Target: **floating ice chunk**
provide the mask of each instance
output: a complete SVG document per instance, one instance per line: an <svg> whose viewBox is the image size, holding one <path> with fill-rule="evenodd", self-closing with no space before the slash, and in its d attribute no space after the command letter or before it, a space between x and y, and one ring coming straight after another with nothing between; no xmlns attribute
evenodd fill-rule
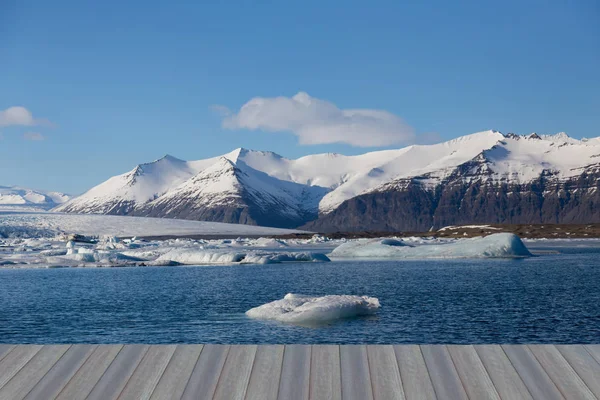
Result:
<svg viewBox="0 0 600 400"><path fill-rule="evenodd" d="M260 247L269 247L271 248L286 247L288 246L286 242L282 240L278 239L268 238L257 238L252 244L253 246Z"/></svg>
<svg viewBox="0 0 600 400"><path fill-rule="evenodd" d="M187 249L174 249L158 257L156 261L161 264L170 262L187 265L210 264L219 264L236 263L242 261L246 255L245 253L221 251L213 251L201 250Z"/></svg>
<svg viewBox="0 0 600 400"><path fill-rule="evenodd" d="M287 262L328 262L331 260L325 255L320 253L300 252L294 252L290 253L248 253L241 263L258 264L269 264Z"/></svg>
<svg viewBox="0 0 600 400"><path fill-rule="evenodd" d="M360 240L347 242L335 248L329 256L334 257L373 258L395 258L399 259L408 258L412 259L421 258L503 258L528 257L532 255L518 236L511 233L498 233L483 237L479 237L468 239L463 239L436 244L425 244L413 246L404 243L400 245L396 244L390 245L389 239Z"/></svg>
<svg viewBox="0 0 600 400"><path fill-rule="evenodd" d="M343 295L331 295L319 297L308 296L289 293L283 299L274 301L246 311L246 315L251 318L267 320L275 320L283 322L301 325L309 325L326 323L341 319L374 314L380 306L379 299L365 296Z"/></svg>

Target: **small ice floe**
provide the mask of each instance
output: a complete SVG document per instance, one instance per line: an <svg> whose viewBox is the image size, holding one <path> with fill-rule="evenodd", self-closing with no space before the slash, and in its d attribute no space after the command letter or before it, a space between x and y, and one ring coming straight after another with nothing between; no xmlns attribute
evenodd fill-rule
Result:
<svg viewBox="0 0 600 400"><path fill-rule="evenodd" d="M270 264L288 262L328 262L331 260L325 255L320 253L302 252L291 252L287 253L268 253L264 254L258 253L250 253L240 262L250 264Z"/></svg>
<svg viewBox="0 0 600 400"><path fill-rule="evenodd" d="M159 263L164 263L168 262L186 265L213 264L220 264L237 263L241 261L245 258L245 253L236 252L187 249L174 249L162 255L155 260Z"/></svg>
<svg viewBox="0 0 600 400"><path fill-rule="evenodd" d="M212 250L178 249L174 249L162 255L155 260L156 263L167 263L163 265L171 265L175 264L188 265L221 264L231 264L235 263L252 264L269 264L287 262L326 262L330 261L326 255L318 253L302 252L295 252L283 253L275 252L271 253L255 252L238 252L226 251L218 249Z"/></svg>
<svg viewBox="0 0 600 400"><path fill-rule="evenodd" d="M390 239L378 239L349 241L335 248L330 255L331 257L374 258L414 259L433 258L509 258L528 257L532 255L519 237L511 233L497 233L489 236L455 240L437 244L431 244L413 245L402 241Z"/></svg>
<svg viewBox="0 0 600 400"><path fill-rule="evenodd" d="M373 297L348 295L329 295L320 297L295 294L289 293L283 299L274 301L249 310L245 313L250 318L266 320L272 320L299 325L316 325L328 323L338 320L343 319L375 314L380 307L379 299Z"/></svg>

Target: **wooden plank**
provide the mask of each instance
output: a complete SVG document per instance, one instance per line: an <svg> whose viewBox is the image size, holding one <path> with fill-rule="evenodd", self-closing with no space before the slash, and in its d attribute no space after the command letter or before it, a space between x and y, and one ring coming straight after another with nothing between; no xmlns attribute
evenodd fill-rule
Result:
<svg viewBox="0 0 600 400"><path fill-rule="evenodd" d="M369 365L374 400L383 399L404 399L404 394L399 370L393 346L385 345L378 345L374 346L367 346L367 350Z"/></svg>
<svg viewBox="0 0 600 400"><path fill-rule="evenodd" d="M422 353L420 346L416 345L396 345L394 348L396 358L403 386L404 394L407 400L436 400L436 395Z"/></svg>
<svg viewBox="0 0 600 400"><path fill-rule="evenodd" d="M178 345L170 361L152 394L151 400L174 399L180 399L183 393L193 371L203 347L202 345Z"/></svg>
<svg viewBox="0 0 600 400"><path fill-rule="evenodd" d="M544 400L563 399L562 395L556 386L531 352L526 346L518 345L501 345L503 349L534 399Z"/></svg>
<svg viewBox="0 0 600 400"><path fill-rule="evenodd" d="M277 398L283 359L284 349L284 345L262 345L257 348L254 362L246 394L246 400L276 400Z"/></svg>
<svg viewBox="0 0 600 400"><path fill-rule="evenodd" d="M308 399L309 393L310 375L311 347L304 345L285 345L284 354L279 386L278 399L285 400Z"/></svg>
<svg viewBox="0 0 600 400"><path fill-rule="evenodd" d="M105 400L117 398L123 389L150 347L146 345L125 345L118 354L89 394L86 400Z"/></svg>
<svg viewBox="0 0 600 400"><path fill-rule="evenodd" d="M557 349L567 361L596 397L600 399L600 365L582 345L556 345Z"/></svg>
<svg viewBox="0 0 600 400"><path fill-rule="evenodd" d="M586 349L595 360L600 363L600 345L586 345L584 346Z"/></svg>
<svg viewBox="0 0 600 400"><path fill-rule="evenodd" d="M0 344L0 360L2 360L10 351L14 349L15 345L5 344Z"/></svg>
<svg viewBox="0 0 600 400"><path fill-rule="evenodd" d="M62 390L88 358L96 349L97 345L86 345L78 344L70 347L59 360L32 389L25 398L28 399L55 398Z"/></svg>
<svg viewBox="0 0 600 400"><path fill-rule="evenodd" d="M252 369L257 347L256 345L232 345L225 363L213 398L215 399L234 400L244 400Z"/></svg>
<svg viewBox="0 0 600 400"><path fill-rule="evenodd" d="M35 354L41 350L43 346L39 345L22 345L15 348L0 361L0 389L25 365L35 356Z"/></svg>
<svg viewBox="0 0 600 400"><path fill-rule="evenodd" d="M373 399L373 393L369 369L367 350L366 345L340 345L342 398L346 400L362 400Z"/></svg>
<svg viewBox="0 0 600 400"><path fill-rule="evenodd" d="M468 400L465 390L446 346L442 345L426 345L421 348L437 397L441 399L463 399Z"/></svg>
<svg viewBox="0 0 600 400"><path fill-rule="evenodd" d="M447 347L455 367L458 373L469 398L474 399L487 399L500 400L500 397L493 384L481 360L473 346L448 345Z"/></svg>
<svg viewBox="0 0 600 400"><path fill-rule="evenodd" d="M176 345L155 345L150 347L146 354L137 367L119 396L119 400L138 399L143 399L147 400L151 397L152 393L168 364L176 348Z"/></svg>
<svg viewBox="0 0 600 400"><path fill-rule="evenodd" d="M63 400L72 399L82 399L86 398L112 362L123 347L122 345L99 345L58 395L57 399Z"/></svg>
<svg viewBox="0 0 600 400"><path fill-rule="evenodd" d="M567 361L553 345L529 345L528 347L545 370L548 375L566 398L571 398L593 400L597 399L573 369Z"/></svg>
<svg viewBox="0 0 600 400"><path fill-rule="evenodd" d="M196 365L189 380L182 396L182 400L189 400L201 398L212 399L218 383L219 378L229 350L229 346L223 345L205 345L203 348Z"/></svg>
<svg viewBox="0 0 600 400"><path fill-rule="evenodd" d="M310 393L309 398L312 400L341 400L342 393L341 386L340 347L337 345L313 345L311 351L310 386Z"/></svg>
<svg viewBox="0 0 600 400"><path fill-rule="evenodd" d="M499 345L476 345L474 347L487 371L498 393L503 400L509 400L532 399L531 395L517 372L503 350Z"/></svg>
<svg viewBox="0 0 600 400"><path fill-rule="evenodd" d="M53 345L51 346L43 346L41 350L35 354L23 368L16 374L0 390L0 399L23 399L27 394L31 390L68 350L71 345Z"/></svg>

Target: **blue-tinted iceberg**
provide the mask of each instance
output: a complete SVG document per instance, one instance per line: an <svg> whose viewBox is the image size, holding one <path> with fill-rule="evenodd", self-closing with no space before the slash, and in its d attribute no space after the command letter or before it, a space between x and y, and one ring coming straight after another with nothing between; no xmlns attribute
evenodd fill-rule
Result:
<svg viewBox="0 0 600 400"><path fill-rule="evenodd" d="M300 325L310 325L326 323L341 319L374 314L380 306L379 299L366 296L342 295L331 295L319 297L302 295L289 293L283 299L274 301L252 309L246 312L246 315L251 318L266 320L273 320Z"/></svg>
<svg viewBox="0 0 600 400"><path fill-rule="evenodd" d="M382 239L377 239L350 241L341 245L332 251L329 257L350 258L384 258L407 259L440 258L509 258L528 257L532 255L519 237L511 233L498 233L483 237L454 240L445 243L413 245L398 240Z"/></svg>

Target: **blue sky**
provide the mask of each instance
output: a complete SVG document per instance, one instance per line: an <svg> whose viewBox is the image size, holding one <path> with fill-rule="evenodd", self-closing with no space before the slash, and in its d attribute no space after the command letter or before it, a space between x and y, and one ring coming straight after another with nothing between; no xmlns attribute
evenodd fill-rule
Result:
<svg viewBox="0 0 600 400"><path fill-rule="evenodd" d="M388 1L234 1L222 2L82 1L0 0L0 111L19 106L33 115L4 114L0 121L0 185L17 185L79 193L111 176L168 153L184 159L198 159L221 154L238 147L269 150L291 158L318 152L362 153L366 151L449 138L488 129L520 133L565 131L575 137L600 136L600 4L596 0L562 1L434 1L412 2ZM312 108L299 110L293 96L306 92ZM255 97L264 98L243 113L239 108ZM374 139L375 147L365 147L365 136ZM345 135L347 125L364 129Z"/></svg>

